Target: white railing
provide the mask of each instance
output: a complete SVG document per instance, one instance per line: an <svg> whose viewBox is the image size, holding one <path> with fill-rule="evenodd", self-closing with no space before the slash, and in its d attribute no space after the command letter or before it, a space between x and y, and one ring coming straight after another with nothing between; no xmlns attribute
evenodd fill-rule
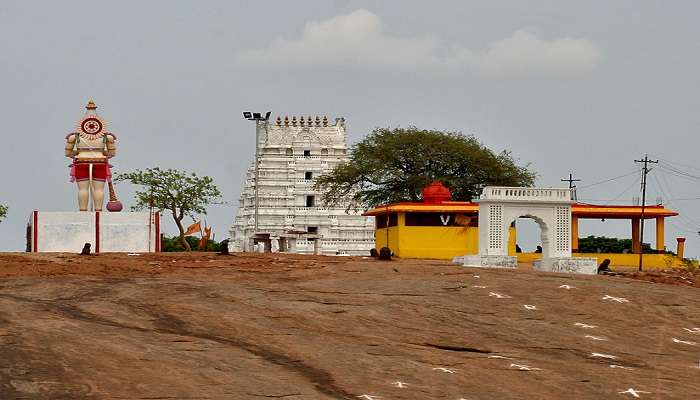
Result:
<svg viewBox="0 0 700 400"><path fill-rule="evenodd" d="M489 200L508 200L537 201L544 201L559 202L571 200L571 189L565 188L547 188L525 187L487 187L483 189L480 199Z"/></svg>

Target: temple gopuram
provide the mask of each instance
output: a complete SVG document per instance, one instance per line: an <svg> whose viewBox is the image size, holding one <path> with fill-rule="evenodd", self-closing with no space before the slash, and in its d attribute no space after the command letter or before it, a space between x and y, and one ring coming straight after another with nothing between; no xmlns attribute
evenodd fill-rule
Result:
<svg viewBox="0 0 700 400"><path fill-rule="evenodd" d="M308 254L349 255L368 255L370 249L374 247L374 220L354 211L346 212L347 204L326 207L322 202L321 193L314 189L315 178L348 160L346 127L344 118L336 118L332 124L324 117L277 117L275 121L263 120L256 121L256 132L259 160L257 204L258 222L256 231L255 161L249 166L239 202L238 212L232 225L230 251L275 251Z"/></svg>

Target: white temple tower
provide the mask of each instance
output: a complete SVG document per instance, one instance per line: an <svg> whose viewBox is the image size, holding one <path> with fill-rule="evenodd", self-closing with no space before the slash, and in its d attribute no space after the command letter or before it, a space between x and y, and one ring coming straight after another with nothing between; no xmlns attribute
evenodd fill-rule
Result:
<svg viewBox="0 0 700 400"><path fill-rule="evenodd" d="M320 193L314 190L315 177L330 171L337 165L348 160L345 122L343 118L336 118L334 124L329 124L326 117L294 117L274 120L255 121L257 131L259 158L258 219L258 233L255 232L255 162L250 164L240 198L238 211L231 230L230 251L254 251L254 243L263 243L267 251L287 251L296 253L338 255L369 255L369 250L374 247L374 220L352 211L346 212L346 203L330 208L324 207Z"/></svg>

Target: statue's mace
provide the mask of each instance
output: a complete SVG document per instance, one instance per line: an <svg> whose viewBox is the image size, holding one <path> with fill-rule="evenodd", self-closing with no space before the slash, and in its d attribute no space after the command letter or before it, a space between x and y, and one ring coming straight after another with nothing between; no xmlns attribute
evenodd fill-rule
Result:
<svg viewBox="0 0 700 400"><path fill-rule="evenodd" d="M114 186L111 178L108 182L109 191L109 195L110 199L106 206L107 210L110 212L120 212L123 208L123 204L118 200Z"/></svg>

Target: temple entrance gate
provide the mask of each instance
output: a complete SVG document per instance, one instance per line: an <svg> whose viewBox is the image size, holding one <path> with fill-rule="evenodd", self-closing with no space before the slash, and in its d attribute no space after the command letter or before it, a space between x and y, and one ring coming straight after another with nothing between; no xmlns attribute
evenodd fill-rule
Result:
<svg viewBox="0 0 700 400"><path fill-rule="evenodd" d="M582 258L572 258L571 243L571 189L512 187L486 187L477 201L479 205L479 255L463 257L464 266L517 268L517 257L508 255L509 230L511 223L521 217L534 219L541 228L542 259L534 263L534 268L543 271L589 273L597 272L596 259Z"/></svg>

